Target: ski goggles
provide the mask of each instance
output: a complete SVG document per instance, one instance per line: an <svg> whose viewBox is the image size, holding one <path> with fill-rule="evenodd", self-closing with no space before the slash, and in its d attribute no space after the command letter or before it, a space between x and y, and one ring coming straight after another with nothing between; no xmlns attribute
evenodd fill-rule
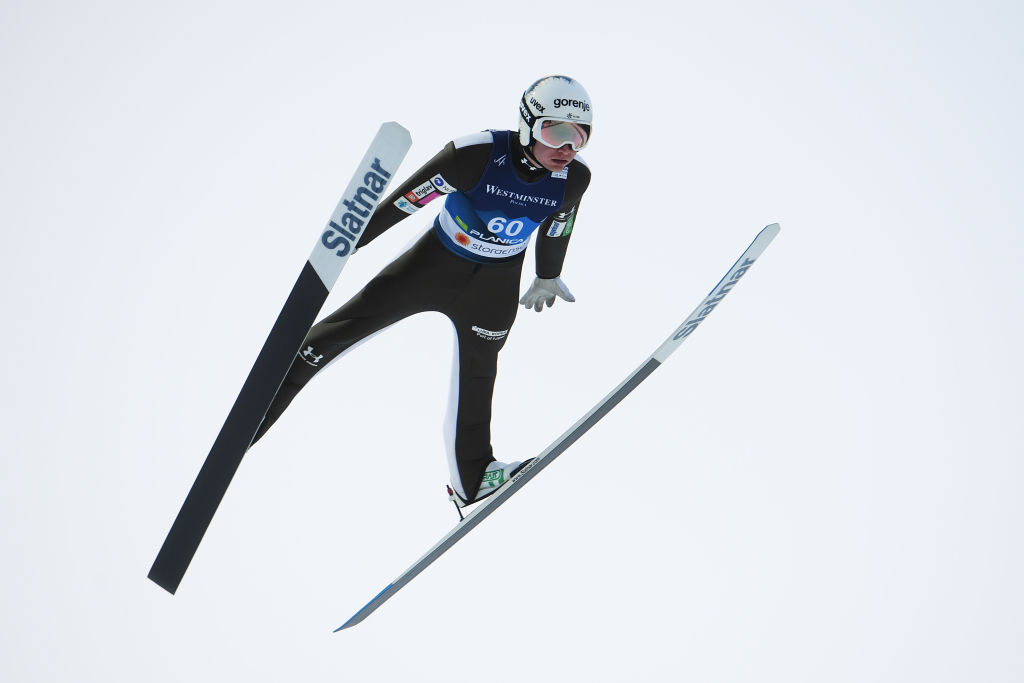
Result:
<svg viewBox="0 0 1024 683"><path fill-rule="evenodd" d="M589 135L589 126L564 121L549 119L540 119L533 125L533 134L535 139L546 146L557 149L567 144L571 145L573 151L578 151L586 145Z"/></svg>

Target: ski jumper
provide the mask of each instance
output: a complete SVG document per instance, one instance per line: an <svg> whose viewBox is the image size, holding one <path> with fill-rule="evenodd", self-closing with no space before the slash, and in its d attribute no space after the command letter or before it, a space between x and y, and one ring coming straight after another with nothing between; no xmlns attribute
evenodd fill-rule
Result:
<svg viewBox="0 0 1024 683"><path fill-rule="evenodd" d="M444 433L453 488L465 499L474 499L487 466L493 459L490 434L491 404L499 354L516 317L524 253L534 232L540 232L536 255L537 277L554 278L560 273L579 203L590 181L590 171L578 156L560 173L533 167L511 131L488 131L452 141L383 202L364 230L357 247L362 248L390 227L441 196L445 202L430 228L414 245L386 267L347 303L312 327L255 437L259 440L308 381L358 343L410 315L426 311L442 312L454 323L456 344L452 386Z"/></svg>

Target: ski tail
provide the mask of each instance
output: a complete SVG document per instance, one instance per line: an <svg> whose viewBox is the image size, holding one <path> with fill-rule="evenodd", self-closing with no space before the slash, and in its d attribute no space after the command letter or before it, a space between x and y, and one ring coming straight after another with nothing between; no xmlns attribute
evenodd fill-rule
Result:
<svg viewBox="0 0 1024 683"><path fill-rule="evenodd" d="M763 228L726 274L676 330L634 371L585 415L522 469L493 495L484 500L453 529L414 564L370 601L334 632L349 628L359 623L376 610L474 528L595 425L660 366L693 332L735 286L781 230L776 222Z"/></svg>
<svg viewBox="0 0 1024 683"><path fill-rule="evenodd" d="M171 594L175 593L201 542L263 418L310 326L327 296L327 290L308 262L303 269L276 321L186 498L147 576Z"/></svg>
<svg viewBox="0 0 1024 683"><path fill-rule="evenodd" d="M170 593L175 593L197 550L227 489L308 332L359 238L344 226L363 225L345 214L356 200L372 214L412 143L409 132L397 123L389 122L381 126L303 268L171 528L147 576Z"/></svg>

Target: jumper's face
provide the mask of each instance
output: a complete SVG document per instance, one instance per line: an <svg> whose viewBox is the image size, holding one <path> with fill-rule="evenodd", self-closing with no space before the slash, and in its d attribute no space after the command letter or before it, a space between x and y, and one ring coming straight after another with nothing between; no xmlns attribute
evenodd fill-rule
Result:
<svg viewBox="0 0 1024 683"><path fill-rule="evenodd" d="M576 156L576 152L569 143L557 148L552 148L535 141L531 147L530 151L535 160L544 168L549 171L555 172L563 170Z"/></svg>

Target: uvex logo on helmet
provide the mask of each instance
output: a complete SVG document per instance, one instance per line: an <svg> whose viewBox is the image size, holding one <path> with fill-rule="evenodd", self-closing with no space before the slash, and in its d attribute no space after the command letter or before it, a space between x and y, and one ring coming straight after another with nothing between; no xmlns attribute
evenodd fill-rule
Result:
<svg viewBox="0 0 1024 683"><path fill-rule="evenodd" d="M589 112L591 108L588 102L580 100L573 100L565 98L554 99L553 106L557 109L563 107L572 107L580 109L585 112Z"/></svg>

